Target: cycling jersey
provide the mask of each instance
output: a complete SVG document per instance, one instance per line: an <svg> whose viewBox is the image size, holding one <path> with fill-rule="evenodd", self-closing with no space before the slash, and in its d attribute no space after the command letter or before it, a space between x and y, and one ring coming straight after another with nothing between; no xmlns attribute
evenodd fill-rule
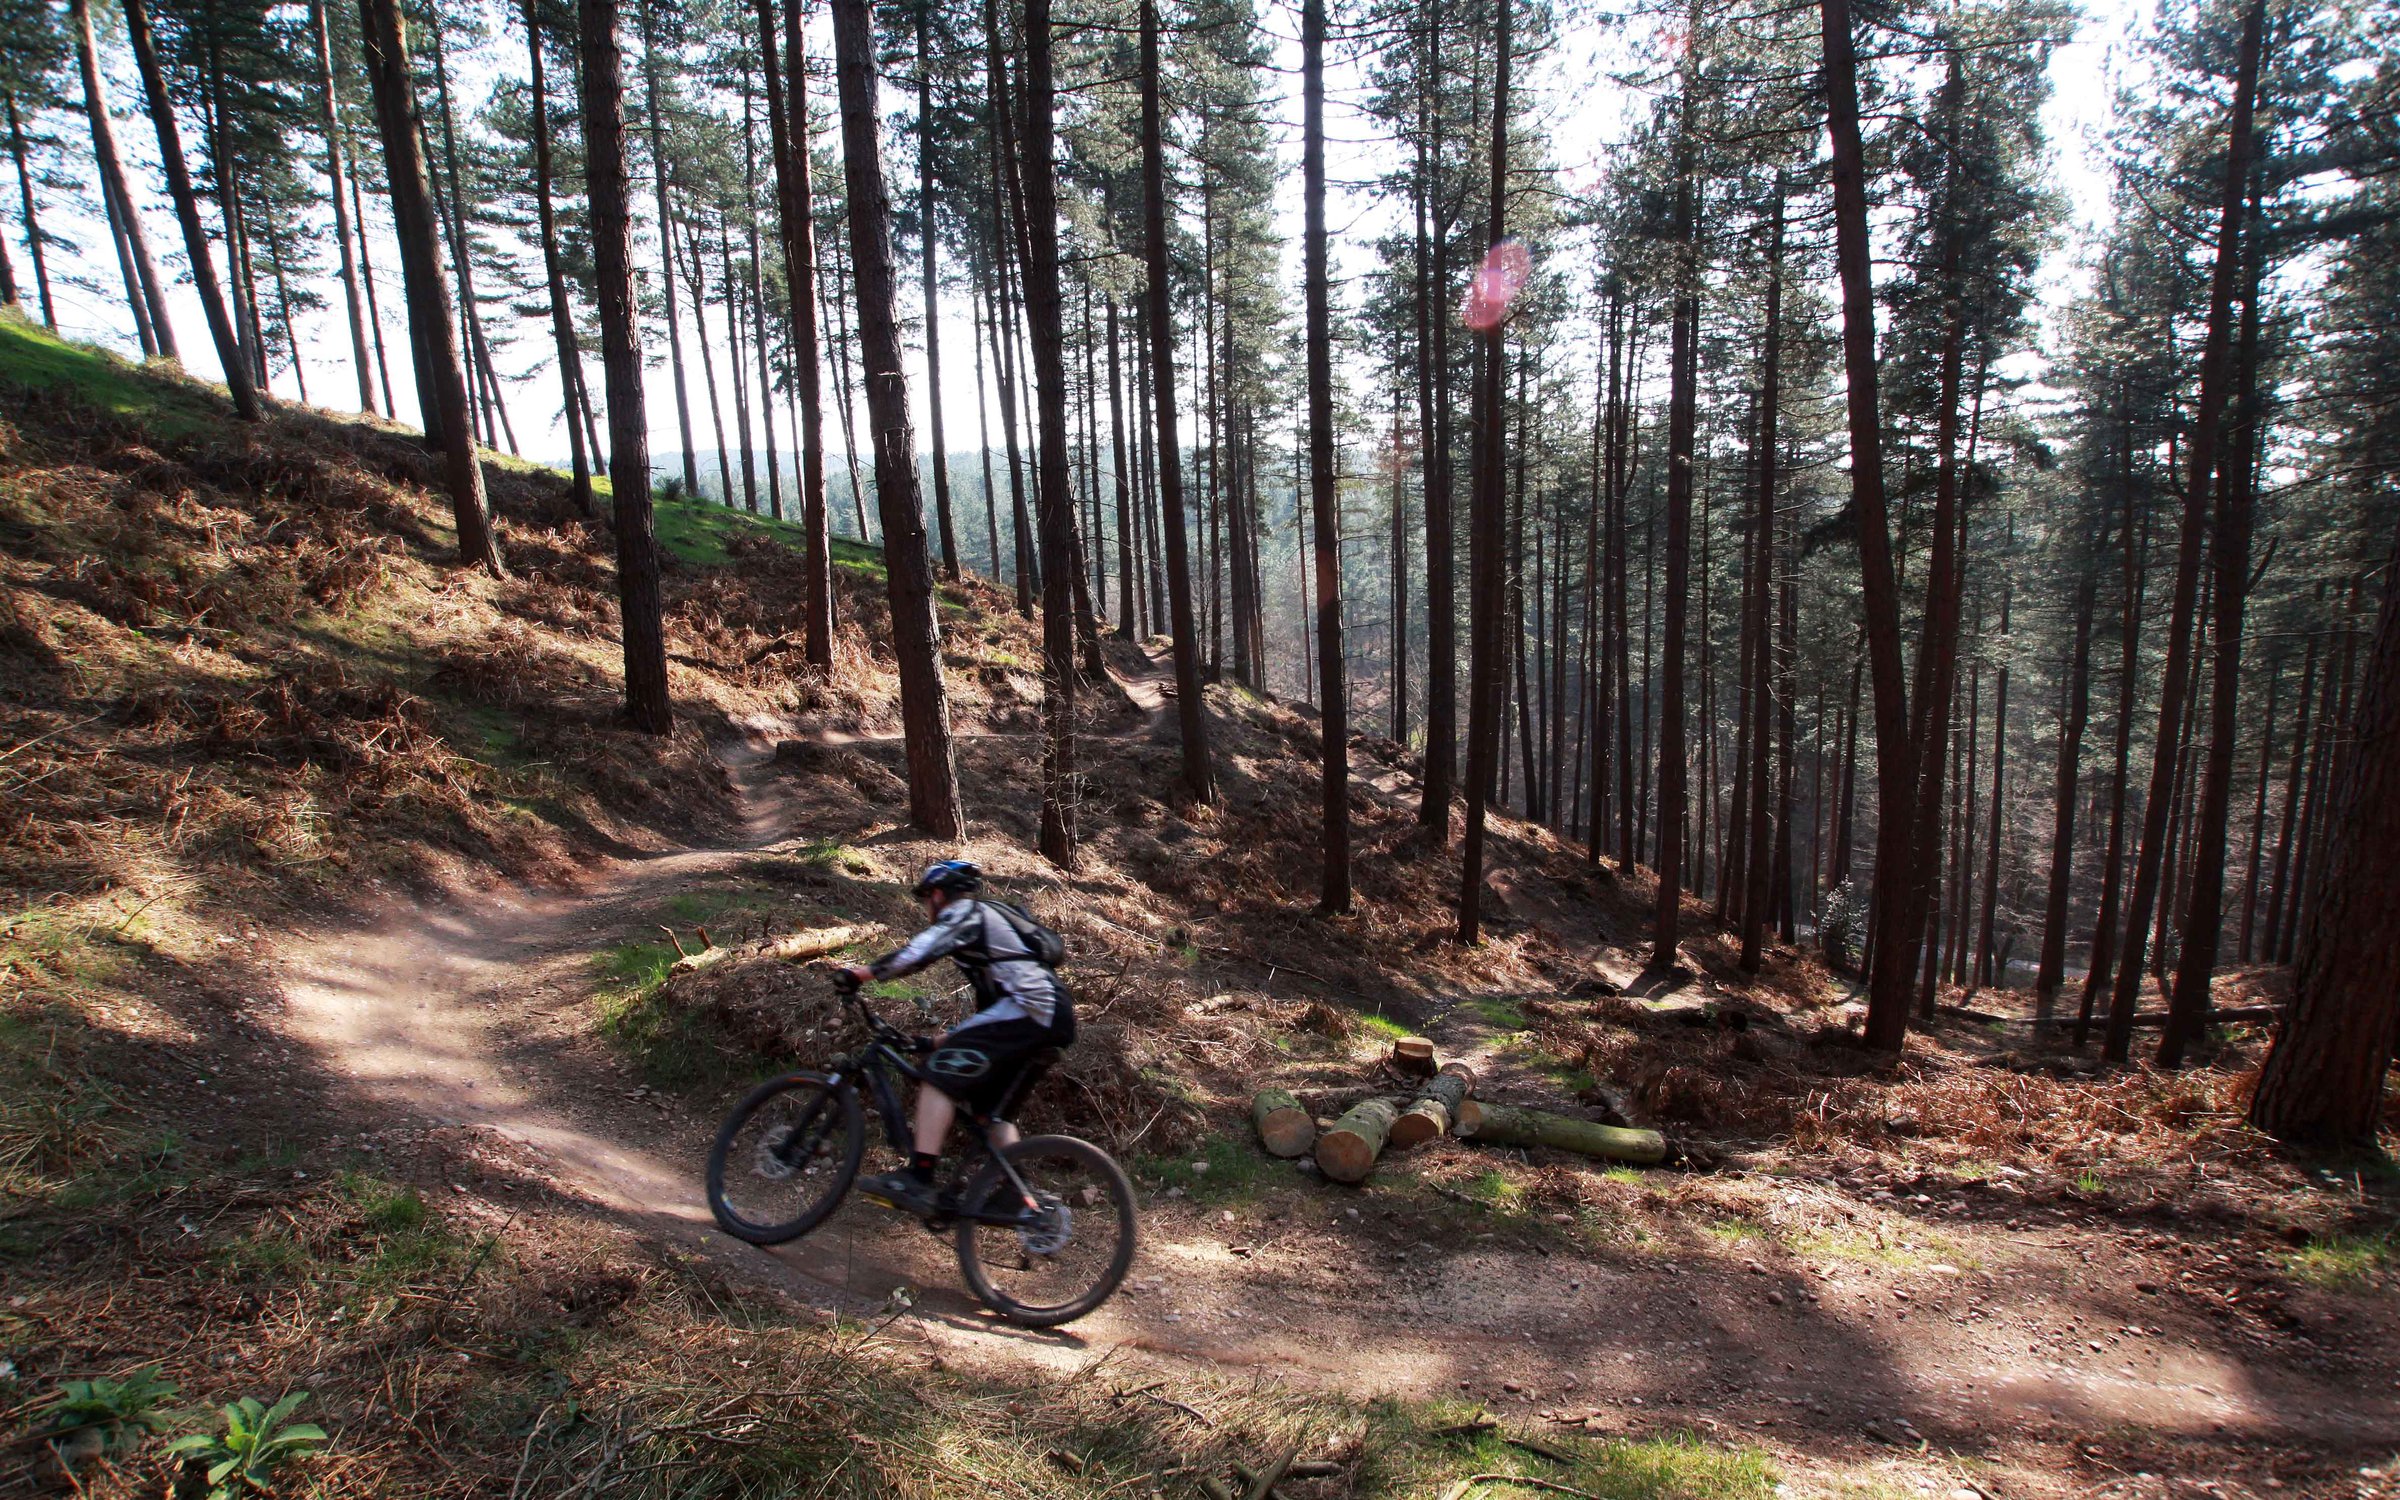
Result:
<svg viewBox="0 0 2400 1500"><path fill-rule="evenodd" d="M1037 960L1012 923L981 901L953 897L932 924L898 950L869 966L876 979L890 979L914 973L947 956L955 960L966 975L976 998L977 1012L962 1024L962 1028L1022 1019L1055 1030L1064 990L1056 974Z"/></svg>

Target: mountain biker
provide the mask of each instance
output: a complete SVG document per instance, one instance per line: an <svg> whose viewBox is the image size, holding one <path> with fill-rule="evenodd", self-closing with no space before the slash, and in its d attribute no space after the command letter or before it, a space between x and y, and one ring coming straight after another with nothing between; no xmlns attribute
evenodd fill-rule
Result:
<svg viewBox="0 0 2400 1500"><path fill-rule="evenodd" d="M923 1217L936 1210L936 1174L947 1135L961 1105L988 1126L995 1149L1017 1141L1017 1129L1003 1117L1074 1039L1075 1023L1071 997L1055 971L1038 957L1016 911L978 898L984 878L977 864L949 859L928 866L913 889L932 923L898 950L866 966L847 966L845 972L857 982L901 978L948 956L963 970L975 997L976 1011L936 1042L922 1070L933 1088L921 1088L915 1106L913 1151L905 1168L861 1181L862 1193Z"/></svg>

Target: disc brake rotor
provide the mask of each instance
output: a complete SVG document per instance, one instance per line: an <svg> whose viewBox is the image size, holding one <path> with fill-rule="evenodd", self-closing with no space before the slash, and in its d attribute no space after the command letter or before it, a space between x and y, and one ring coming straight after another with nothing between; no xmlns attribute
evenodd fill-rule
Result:
<svg viewBox="0 0 2400 1500"><path fill-rule="evenodd" d="M1016 1232L1022 1247L1030 1254L1046 1256L1055 1255L1065 1248L1072 1238L1072 1209L1048 1194L1042 1194L1036 1222L1032 1225L1018 1228Z"/></svg>
<svg viewBox="0 0 2400 1500"><path fill-rule="evenodd" d="M785 1155L794 1133L794 1127L788 1124L774 1126L762 1138L755 1152L754 1168L759 1176L776 1181L786 1180L794 1175L799 1166Z"/></svg>

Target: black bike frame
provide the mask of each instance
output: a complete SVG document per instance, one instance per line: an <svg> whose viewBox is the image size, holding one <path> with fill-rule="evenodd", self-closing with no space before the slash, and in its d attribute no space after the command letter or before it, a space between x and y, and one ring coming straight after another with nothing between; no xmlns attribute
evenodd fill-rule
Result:
<svg viewBox="0 0 2400 1500"><path fill-rule="evenodd" d="M922 1088L937 1087L891 1040L902 1035L867 1006L855 988L844 987L843 994L869 1026L872 1039L862 1051L836 1061L828 1080L837 1087L848 1073L863 1079L875 1109L882 1119L892 1148L904 1154L913 1151L913 1125L902 1103L895 1074L915 1082ZM958 1117L982 1152L1018 1192L1020 1205L1034 1203L1036 1196L1001 1151L994 1148L986 1122L962 1111ZM982 1209L973 1216L976 1222L1012 1228L1032 1221L1032 1212L1021 1206L1005 1214Z"/></svg>

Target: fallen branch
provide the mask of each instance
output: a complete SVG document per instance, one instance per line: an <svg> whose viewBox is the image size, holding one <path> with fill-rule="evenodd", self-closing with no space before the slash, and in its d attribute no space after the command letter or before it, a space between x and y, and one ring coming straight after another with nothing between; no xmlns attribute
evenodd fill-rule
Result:
<svg viewBox="0 0 2400 1500"><path fill-rule="evenodd" d="M1508 1445L1534 1454L1549 1461L1569 1466L1576 1462L1573 1456L1529 1438L1503 1434L1502 1441Z"/></svg>
<svg viewBox="0 0 2400 1500"><path fill-rule="evenodd" d="M1338 990L1344 987L1340 982L1284 961L1259 959L1254 955L1233 949L1205 944L1193 944L1200 951L1246 961L1274 972L1292 973Z"/></svg>
<svg viewBox="0 0 2400 1500"><path fill-rule="evenodd" d="M1299 1455L1299 1445L1295 1443L1289 1446L1272 1462L1253 1476L1244 1500L1264 1500L1284 1477Z"/></svg>

